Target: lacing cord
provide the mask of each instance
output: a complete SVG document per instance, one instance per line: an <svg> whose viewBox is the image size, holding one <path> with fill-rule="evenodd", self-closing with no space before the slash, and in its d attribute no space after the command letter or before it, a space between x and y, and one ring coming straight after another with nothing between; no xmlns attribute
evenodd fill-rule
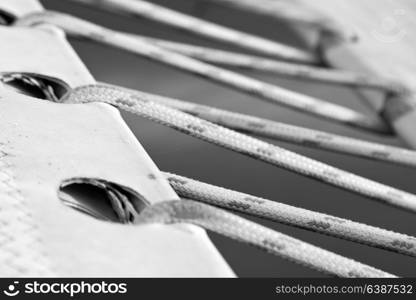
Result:
<svg viewBox="0 0 416 300"><path fill-rule="evenodd" d="M152 20L179 29L196 34L197 35L224 42L281 59L311 63L317 62L317 57L313 54L303 50L299 49L261 37L246 33L210 22L182 13L164 7L156 4L140 0L107 0L95 1L73 0L76 2L111 11Z"/></svg>
<svg viewBox="0 0 416 300"><path fill-rule="evenodd" d="M244 219L214 207L201 203L190 200L182 199L183 200L169 201L154 204L144 209L135 222L139 224L158 223L172 224L179 223L193 224L225 236L251 245L283 258L328 274L343 277L395 277L395 275L390 274L323 249L312 245Z"/></svg>
<svg viewBox="0 0 416 300"><path fill-rule="evenodd" d="M291 78L345 86L356 88L365 88L379 90L383 92L397 94L402 93L405 88L399 83L391 79L379 78L365 74L360 74L348 71L342 70L318 67L309 65L285 62L257 56L239 53L212 48L171 41L133 34L131 36L157 45L172 51L203 61L219 65L269 73Z"/></svg>
<svg viewBox="0 0 416 300"><path fill-rule="evenodd" d="M125 110L197 138L252 157L274 165L362 195L405 210L416 212L416 196L411 194L333 167L273 145L231 130L168 107L158 104L128 90L100 84L102 85L91 85L77 88L64 96L62 102L72 103L104 102Z"/></svg>
<svg viewBox="0 0 416 300"><path fill-rule="evenodd" d="M204 119L230 127L269 137L277 137L283 140L290 140L309 145L321 146L330 149L347 152L352 152L359 155L377 159L390 161L410 166L414 166L416 157L414 151L367 142L316 131L296 127L262 119L225 111L201 105L197 105L182 101L131 90L125 89L127 91L135 94L141 98L146 100L158 102L197 116ZM50 95L47 99L52 100L57 98L52 88L41 81L27 74L12 73L14 74L3 74L1 80L6 83L15 80L21 80L39 89L44 92L45 96Z"/></svg>
<svg viewBox="0 0 416 300"><path fill-rule="evenodd" d="M197 117L219 125L245 133L261 137L298 144L300 145L362 157L369 159L397 164L409 167L416 167L416 151L367 141L331 133L278 122L245 114L234 112L213 107L143 92L126 88L125 90L135 94L142 99L152 101L179 110Z"/></svg>
<svg viewBox="0 0 416 300"><path fill-rule="evenodd" d="M255 216L296 226L365 244L409 255L416 256L416 249L415 238L401 234L335 217L294 207L249 195L206 184L187 178L167 173L168 180L177 193L181 196L219 206L223 208L235 210ZM130 203L116 189L112 189L107 185L94 181L93 185L101 187L108 192L112 205L120 220L125 224L131 220L134 210L130 208L124 213ZM193 104L132 90L128 90L146 99L184 110L183 105L194 106ZM70 199L66 199L65 204L97 218L102 219L106 218ZM414 166L415 153L409 151L409 164ZM408 150L393 148L392 154L401 157L400 153ZM208 108L202 109L198 108L198 112L208 112ZM177 101L180 105L171 105L170 101ZM407 164L405 159L400 162ZM382 147L377 145L374 147Z"/></svg>
<svg viewBox="0 0 416 300"><path fill-rule="evenodd" d="M409 167L416 167L416 152L412 150L367 141L317 130L301 127L240 113L220 109L213 107L143 92L126 88L126 90L137 94L143 99L147 99L173 108L228 128L260 137L264 137L272 139L335 152L362 157L374 160L387 162L401 165ZM37 89L44 95L45 99L56 102L60 102L53 87L29 74L23 73L4 73L0 75L0 82L7 83L18 81L23 82Z"/></svg>
<svg viewBox="0 0 416 300"><path fill-rule="evenodd" d="M416 238L411 236L352 221L334 216L300 208L235 191L212 185L181 176L169 173L164 173L170 184L178 194L180 196L229 210L236 211L249 215L293 226L347 240L370 246L387 250L406 255L416 257Z"/></svg>
<svg viewBox="0 0 416 300"><path fill-rule="evenodd" d="M330 120L339 122L348 125L377 132L390 133L392 128L378 116L371 115L367 116L351 109L324 101L307 95L301 94L217 67L210 65L189 57L164 49L156 45L119 32L113 31L91 23L71 16L57 13L47 12L30 15L18 21L17 24L28 26L41 23L51 23L62 28L68 33L75 36L94 41L133 53L177 68L234 88L238 90L258 97L271 103L281 105Z"/></svg>
<svg viewBox="0 0 416 300"><path fill-rule="evenodd" d="M141 215L137 217L138 223L151 223L155 222L170 223L191 223L224 235L253 245L270 252L326 273L346 277L393 277L394 275L381 271L292 238L207 205L189 200L171 201L157 204L145 209ZM257 149L253 152L249 144L243 145L250 140L239 139L244 136L190 116L146 100L139 99L135 96L126 96L122 94L121 98L114 99L113 88L98 94L94 88L100 89L110 87L86 86L75 90L66 96L64 102L83 102L100 101L112 104L199 138L219 144L224 147L248 154L252 154L256 157L290 169L286 166L287 162L277 162L272 158L267 158L275 155L275 149ZM375 183L377 188L388 188L387 193L393 192L396 196L388 200L381 199L394 205L401 202L398 206L411 206L415 203L413 198L402 197L412 195ZM205 135L206 129L220 129L232 134L224 136L224 140L216 140L214 130ZM312 176L328 182L339 176L319 175L312 172ZM114 203L125 204L119 195L114 195ZM174 120L171 113L178 114L179 123ZM283 151L277 156L286 155L288 151L279 149ZM95 94L85 98L84 92ZM184 121L192 121L192 124L179 124ZM95 97L102 98L105 100L90 100ZM124 207L119 206L118 210L122 212ZM355 180L361 178L351 174ZM339 170L344 175L350 174ZM265 143L260 146L271 146ZM184 116L192 118L184 120ZM366 184L374 182L367 180ZM261 145L252 144L257 147ZM396 242L403 242L401 239ZM364 194L369 192L364 190Z"/></svg>
<svg viewBox="0 0 416 300"><path fill-rule="evenodd" d="M250 0L201 0L204 1L212 1L222 5L272 18L276 19L280 21L285 21L292 25L302 26L309 29L317 29L321 34L330 35L338 41L355 41L357 37L354 32L325 17L316 11L304 6L299 5L299 3L292 1L259 0L254 1Z"/></svg>
<svg viewBox="0 0 416 300"><path fill-rule="evenodd" d="M134 222L138 224L149 223L163 223L167 224L178 223L193 224L225 236L259 248L270 253L327 274L343 277L397 277L391 274L304 242L233 215L216 208L189 200L169 201L157 204L147 208L139 214L133 207L127 197L114 188L95 180L90 180L89 183L106 191L109 197L110 202L120 222L125 223ZM64 198L65 204L99 219L110 221L106 217L70 198ZM174 178L171 174L169 180L172 185L179 182L179 178Z"/></svg>

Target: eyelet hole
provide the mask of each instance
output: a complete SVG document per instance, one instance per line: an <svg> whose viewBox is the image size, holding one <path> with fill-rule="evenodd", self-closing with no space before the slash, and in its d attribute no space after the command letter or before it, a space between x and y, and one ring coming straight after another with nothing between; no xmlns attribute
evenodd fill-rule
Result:
<svg viewBox="0 0 416 300"><path fill-rule="evenodd" d="M13 24L16 18L12 15L2 10L0 10L0 25L7 26L9 26Z"/></svg>
<svg viewBox="0 0 416 300"><path fill-rule="evenodd" d="M30 96L46 100L57 102L71 89L67 84L62 81L58 79L40 75L31 73L17 73L9 72L0 74L0 79L3 84L10 89L16 92Z"/></svg>
<svg viewBox="0 0 416 300"><path fill-rule="evenodd" d="M100 220L125 224L133 223L142 210L151 204L146 199L137 193L130 189L121 185L103 180L87 178L74 178L65 181L59 186L58 197L66 206L96 218Z"/></svg>

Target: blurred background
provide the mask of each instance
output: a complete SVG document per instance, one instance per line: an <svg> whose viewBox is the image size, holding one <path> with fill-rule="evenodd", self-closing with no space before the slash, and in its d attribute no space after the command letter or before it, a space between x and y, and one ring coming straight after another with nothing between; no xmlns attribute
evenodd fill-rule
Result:
<svg viewBox="0 0 416 300"><path fill-rule="evenodd" d="M123 113L126 122L160 169L206 182L288 204L325 213L416 236L415 215L376 202L361 196L339 189L195 139L152 122ZM96 80L194 102L254 115L278 121L394 145L402 145L396 138L374 135L339 125L268 103L171 68L112 49L87 42L69 40ZM300 39L285 24L252 14L218 6L211 1L197 0L151 1L179 11L234 28L300 47L304 47ZM416 276L415 262L412 258L288 226L251 218L255 221L279 231L400 276ZM210 233L211 239L239 277L318 277L322 274L292 263L223 237ZM78 5L69 1L43 0L42 4L49 9L66 12L114 29L173 40L244 52L240 49L194 37L157 23L119 16ZM415 176L416 171L409 168L297 146L283 142L269 141L274 144L343 169L416 194ZM370 109L361 102L354 91L346 88L292 80L255 72L241 72L267 82L369 113Z"/></svg>

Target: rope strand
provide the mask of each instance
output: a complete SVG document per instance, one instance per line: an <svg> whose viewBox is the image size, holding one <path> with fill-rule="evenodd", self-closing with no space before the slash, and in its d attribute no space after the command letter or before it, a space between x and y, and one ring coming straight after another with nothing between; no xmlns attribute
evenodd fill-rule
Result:
<svg viewBox="0 0 416 300"><path fill-rule="evenodd" d="M344 40L348 41L356 39L356 35L349 30L327 18L318 12L294 1L282 1L258 0L254 1L250 0L202 0L205 1L212 1L222 5L250 12L251 13L256 13L263 16L271 17L280 21L282 20L294 25L299 25L311 29L316 29L319 31L328 33L340 40Z"/></svg>
<svg viewBox="0 0 416 300"><path fill-rule="evenodd" d="M95 1L73 0L73 1L98 8L132 16L148 19L201 36L239 46L240 47L251 50L281 59L310 63L314 63L318 61L315 55L306 51L260 37L229 28L175 11L156 4L138 0L107 0Z"/></svg>
<svg viewBox="0 0 416 300"><path fill-rule="evenodd" d="M179 196L208 204L277 222L286 224L297 227L366 245L391 251L409 256L416 257L416 238L411 236L341 218L309 210L296 207L235 191L212 185L181 176L165 172L164 174L167 179Z"/></svg>
<svg viewBox="0 0 416 300"><path fill-rule="evenodd" d="M134 90L118 87L136 95L140 98L155 102L173 108L219 125L245 133L248 133L260 137L264 137L280 141L283 141L335 152L362 157L369 159L402 165L408 167L416 167L416 151L406 149L362 140L297 126L287 124L248 115L215 108L210 106L202 105Z"/></svg>
<svg viewBox="0 0 416 300"><path fill-rule="evenodd" d="M359 176L325 164L251 137L239 133L179 111L142 98L138 95L116 87L101 85L91 85L74 89L63 98L63 102L72 103L102 102L114 105L121 109L125 110L174 129L189 135L220 146L255 158L263 161L347 190L351 191L412 212L416 212L416 196L411 194Z"/></svg>
<svg viewBox="0 0 416 300"><path fill-rule="evenodd" d="M136 223L164 223L168 224L181 223L188 223L196 225L236 240L241 241L259 248L270 253L308 267L325 273L342 277L396 277L396 276L336 254L267 228L216 208L204 204L189 200L179 200L158 203L146 208L139 216Z"/></svg>
<svg viewBox="0 0 416 300"><path fill-rule="evenodd" d="M132 34L132 37L155 44L168 50L173 51L203 61L224 66L235 67L249 70L260 71L296 79L308 80L325 83L341 85L357 88L366 88L378 90L388 93L401 93L404 88L399 83L392 80L341 70L322 68L307 65L278 61L258 56L244 54L212 48L199 46L171 41Z"/></svg>
<svg viewBox="0 0 416 300"><path fill-rule="evenodd" d="M386 133L391 131L390 127L379 116L367 116L351 109L324 101L316 98L301 94L223 69L219 68L185 56L166 50L148 42L142 41L122 33L110 30L86 21L67 15L49 12L43 13L33 14L19 20L18 24L28 26L41 23L51 23L62 28L68 33L72 35L97 42L130 52L137 55L143 56L148 58L209 79L279 105L283 105L300 111L352 126L373 131Z"/></svg>

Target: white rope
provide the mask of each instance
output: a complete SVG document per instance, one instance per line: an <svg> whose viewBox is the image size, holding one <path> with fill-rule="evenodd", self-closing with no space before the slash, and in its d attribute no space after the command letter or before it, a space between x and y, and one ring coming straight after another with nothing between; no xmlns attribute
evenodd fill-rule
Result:
<svg viewBox="0 0 416 300"><path fill-rule="evenodd" d="M170 201L158 203L151 206L142 211L137 220L137 223L191 223L233 239L247 243L273 254L290 260L325 273L342 277L396 277L393 275L385 272L336 254L267 228L211 206L193 201L182 199L184 200Z"/></svg>
<svg viewBox="0 0 416 300"><path fill-rule="evenodd" d="M364 74L359 74L352 72L342 70L323 68L301 64L291 63L279 61L258 56L244 54L212 48L199 46L149 37L132 34L131 36L157 45L164 48L205 62L250 70L260 71L292 78L334 84L343 85L356 88L367 88L379 90L390 93L400 93L404 88L397 82L390 80Z"/></svg>
<svg viewBox="0 0 416 300"><path fill-rule="evenodd" d="M294 0L285 1L267 0L201 0L204 1L209 1L216 2L219 4L269 17L279 20L287 21L291 24L303 26L309 29L314 29L328 33L341 40L350 40L356 38L354 34L350 31L314 10L302 5Z"/></svg>
<svg viewBox="0 0 416 300"><path fill-rule="evenodd" d="M253 135L302 145L366 158L370 159L398 164L410 167L416 167L416 151L367 141L330 133L273 121L249 115L224 110L209 106L197 104L185 101L129 89L125 90L136 95L142 99L144 99L168 106L222 126Z"/></svg>
<svg viewBox="0 0 416 300"><path fill-rule="evenodd" d="M152 94L134 90L125 89L132 93L135 93L141 97L185 112L214 123L243 132L252 134L258 136L317 148L382 161L399 164L411 167L416 167L416 152L408 149L375 143L330 133L287 124L252 116L216 108ZM59 101L52 87L33 77L29 74L17 73L5 73L0 75L0 82L7 83L16 81L21 81L38 89L42 92L47 100L51 100L55 102Z"/></svg>
<svg viewBox="0 0 416 300"><path fill-rule="evenodd" d="M236 151L251 155L263 160L360 193L409 210L416 211L415 196L371 181L325 165L249 137L234 132L155 103L144 100L123 90L107 86L89 86L76 89L67 95L65 101L83 102L100 101L112 104L202 139ZM256 246L275 254L327 273L347 277L395 277L393 275L354 261L292 238L212 207L191 201L187 200L160 203L148 208L138 217L140 222L148 223L153 222L175 223L180 222L192 223L213 231ZM113 45L117 44L117 38L109 42L104 35L94 32L87 37ZM156 47L152 49L150 45L148 56L154 59L162 54L172 54ZM180 56L171 56L170 64L175 65L174 59L185 58ZM150 53L153 49L158 53ZM296 159L300 160L299 164Z"/></svg>
<svg viewBox="0 0 416 300"><path fill-rule="evenodd" d="M260 37L229 28L172 10L159 5L139 0L103 0L99 1L79 0L73 0L73 1L99 8L105 9L110 11L148 19L189 32L205 37L235 45L261 53L282 59L305 62L309 63L316 62L317 58L312 54L306 51Z"/></svg>
<svg viewBox="0 0 416 300"><path fill-rule="evenodd" d="M292 206L243 193L219 187L181 176L169 173L164 173L169 182L174 189L181 197L188 198L223 208L241 212L250 215L267 219L317 232L363 244L411 256L416 257L416 238L411 236L333 216Z"/></svg>
<svg viewBox="0 0 416 300"><path fill-rule="evenodd" d="M102 102L111 104L125 110L167 126L184 133L234 151L245 154L260 160L304 175L380 201L416 213L416 196L412 194L393 188L322 163L273 145L239 133L179 111L142 98L138 94L132 93L127 90L104 85L91 85L77 88L66 95L63 100L64 102L75 103Z"/></svg>
<svg viewBox="0 0 416 300"><path fill-rule="evenodd" d="M282 105L317 116L349 125L380 132L391 132L389 127L379 116L367 116L351 109L324 101L316 98L301 94L248 77L204 63L200 61L169 51L150 43L142 41L122 33L110 30L83 20L71 16L49 12L30 15L20 20L17 24L28 26L41 23L51 23L62 28L69 34L94 41L120 49L178 68L223 84L236 89L259 97L272 103Z"/></svg>

